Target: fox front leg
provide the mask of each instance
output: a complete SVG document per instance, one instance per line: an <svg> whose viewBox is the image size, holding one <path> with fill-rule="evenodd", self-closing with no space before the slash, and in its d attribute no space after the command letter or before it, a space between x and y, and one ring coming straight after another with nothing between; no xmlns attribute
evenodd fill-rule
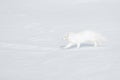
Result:
<svg viewBox="0 0 120 80"><path fill-rule="evenodd" d="M72 43L70 43L63 48L69 48L75 44Z"/></svg>
<svg viewBox="0 0 120 80"><path fill-rule="evenodd" d="M96 40L94 43L94 47L97 47L98 46L98 42Z"/></svg>
<svg viewBox="0 0 120 80"><path fill-rule="evenodd" d="M80 43L77 43L77 48L80 48Z"/></svg>

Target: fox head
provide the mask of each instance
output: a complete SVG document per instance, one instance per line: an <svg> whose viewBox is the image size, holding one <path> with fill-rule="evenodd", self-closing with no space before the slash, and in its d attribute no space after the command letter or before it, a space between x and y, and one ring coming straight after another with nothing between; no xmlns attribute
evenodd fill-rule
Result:
<svg viewBox="0 0 120 80"><path fill-rule="evenodd" d="M67 33L63 38L65 40L69 41L69 38L73 36L74 36L75 33L71 32Z"/></svg>

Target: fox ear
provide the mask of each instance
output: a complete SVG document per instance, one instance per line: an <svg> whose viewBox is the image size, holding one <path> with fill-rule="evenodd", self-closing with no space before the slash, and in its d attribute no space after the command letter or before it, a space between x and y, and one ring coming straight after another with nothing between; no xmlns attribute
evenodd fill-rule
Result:
<svg viewBox="0 0 120 80"><path fill-rule="evenodd" d="M65 36L69 37L70 36L76 34L73 32L68 32L68 34L67 32Z"/></svg>
<svg viewBox="0 0 120 80"><path fill-rule="evenodd" d="M74 32L70 32L68 33L69 35L74 34Z"/></svg>

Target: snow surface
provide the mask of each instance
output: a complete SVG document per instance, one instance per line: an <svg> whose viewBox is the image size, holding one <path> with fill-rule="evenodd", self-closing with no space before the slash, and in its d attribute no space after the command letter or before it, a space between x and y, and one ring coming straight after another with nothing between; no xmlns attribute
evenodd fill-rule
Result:
<svg viewBox="0 0 120 80"><path fill-rule="evenodd" d="M1 0L0 3L0 80L120 80L120 48L119 50L120 44L120 36L119 38L120 30L120 1L116 0L112 1L102 0L87 0L83 1L77 0L73 1L73 0L35 0ZM107 37L108 41L104 46L99 47L95 47L83 45L81 48L77 49L75 47L68 49L63 49L63 46L67 44L63 39L64 34L67 32L78 32L84 30L92 30L100 33Z"/></svg>

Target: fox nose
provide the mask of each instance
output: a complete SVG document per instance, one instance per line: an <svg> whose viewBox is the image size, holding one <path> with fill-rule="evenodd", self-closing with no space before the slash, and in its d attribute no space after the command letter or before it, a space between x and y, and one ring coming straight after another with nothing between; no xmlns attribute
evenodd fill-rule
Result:
<svg viewBox="0 0 120 80"><path fill-rule="evenodd" d="M67 36L63 36L65 37L62 39L67 40Z"/></svg>
<svg viewBox="0 0 120 80"><path fill-rule="evenodd" d="M65 36L63 39L64 40L66 40Z"/></svg>

